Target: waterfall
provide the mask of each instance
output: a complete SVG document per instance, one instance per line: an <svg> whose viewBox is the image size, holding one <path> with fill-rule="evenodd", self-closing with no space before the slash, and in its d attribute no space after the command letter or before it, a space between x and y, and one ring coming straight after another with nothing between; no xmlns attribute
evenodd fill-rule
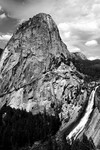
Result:
<svg viewBox="0 0 100 150"><path fill-rule="evenodd" d="M74 141L77 137L83 130L86 124L87 123L90 116L93 110L94 102L94 98L96 90L98 87L96 87L95 90L92 91L90 97L89 96L88 106L87 107L84 115L78 124L69 134L66 138L66 140L70 140L71 143L72 139L74 139Z"/></svg>

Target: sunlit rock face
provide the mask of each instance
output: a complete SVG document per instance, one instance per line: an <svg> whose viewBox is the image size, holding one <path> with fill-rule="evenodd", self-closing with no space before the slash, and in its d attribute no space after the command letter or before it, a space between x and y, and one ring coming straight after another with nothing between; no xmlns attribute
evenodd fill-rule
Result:
<svg viewBox="0 0 100 150"><path fill-rule="evenodd" d="M1 107L5 102L12 107L16 108L25 109L28 111L33 111L33 114L44 110L45 107L48 111L52 104L52 108L59 103L67 104L71 102L77 106L77 101L76 101L82 81L76 74L76 69L70 60L70 54L66 46L62 41L60 37L58 29L55 23L49 15L45 14L38 14L24 23L18 27L17 31L15 32L4 50L0 64L0 99Z"/></svg>

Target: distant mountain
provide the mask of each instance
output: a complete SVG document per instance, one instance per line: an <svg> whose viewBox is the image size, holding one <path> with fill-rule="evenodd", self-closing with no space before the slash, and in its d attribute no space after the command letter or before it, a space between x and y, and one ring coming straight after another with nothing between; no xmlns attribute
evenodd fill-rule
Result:
<svg viewBox="0 0 100 150"><path fill-rule="evenodd" d="M71 53L72 59L79 60L87 60L87 58L83 53L79 52L73 52L75 53Z"/></svg>
<svg viewBox="0 0 100 150"><path fill-rule="evenodd" d="M99 59L95 60L92 61L87 59L85 55L79 52L75 52L77 53L73 53L71 54L72 58L71 56L72 59L71 59L73 63L79 72L83 73L84 74L89 76L87 77L91 80L96 80L100 79L100 60Z"/></svg>

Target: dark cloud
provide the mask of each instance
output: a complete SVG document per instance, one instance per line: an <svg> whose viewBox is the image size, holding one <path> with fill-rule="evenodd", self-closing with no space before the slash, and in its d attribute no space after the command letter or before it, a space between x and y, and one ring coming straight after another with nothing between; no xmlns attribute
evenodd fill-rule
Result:
<svg viewBox="0 0 100 150"><path fill-rule="evenodd" d="M13 3L18 4L29 1L30 0L3 0L3 2L6 3ZM1 0L1 1L2 1L2 0Z"/></svg>
<svg viewBox="0 0 100 150"><path fill-rule="evenodd" d="M56 0L24 0L18 1L20 0L0 0L0 4L3 8L6 12L7 11L9 16L13 18L22 19L27 19L34 16L36 14L41 12L50 13L51 13L55 6Z"/></svg>
<svg viewBox="0 0 100 150"><path fill-rule="evenodd" d="M0 41L0 48L4 48L7 43L8 42L2 41Z"/></svg>
<svg viewBox="0 0 100 150"><path fill-rule="evenodd" d="M11 18L7 17L6 19L0 21L0 32L5 33L5 34L8 33L13 33L16 28L17 28L18 20Z"/></svg>

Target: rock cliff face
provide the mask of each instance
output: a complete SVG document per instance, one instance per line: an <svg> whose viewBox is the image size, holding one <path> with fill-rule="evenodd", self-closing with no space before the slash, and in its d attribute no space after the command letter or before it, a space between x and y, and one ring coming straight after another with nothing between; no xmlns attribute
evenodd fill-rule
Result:
<svg viewBox="0 0 100 150"><path fill-rule="evenodd" d="M0 107L6 103L12 107L16 108L25 109L34 113L42 112L46 107L46 110L51 111L58 105L62 103L63 107L62 106L63 116L70 112L69 106L73 104L75 107L71 109L73 111L76 107L78 111L79 109L77 104L80 98L79 96L81 89L81 85L83 81L78 77L78 73L76 73L76 69L73 64L70 60L70 54L66 46L62 41L60 37L58 29L55 23L49 15L45 14L39 14L20 25L19 27L10 40L4 50L0 64Z"/></svg>

